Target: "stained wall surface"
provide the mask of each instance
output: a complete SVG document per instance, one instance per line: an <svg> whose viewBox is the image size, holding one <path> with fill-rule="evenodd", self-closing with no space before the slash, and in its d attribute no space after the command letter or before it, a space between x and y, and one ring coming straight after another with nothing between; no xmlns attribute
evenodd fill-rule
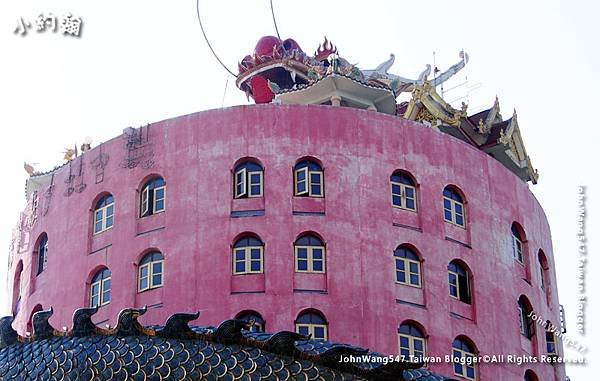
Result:
<svg viewBox="0 0 600 381"><path fill-rule="evenodd" d="M50 321L55 327L70 326L73 309L89 304L89 284L94 272L105 265L112 272L111 301L94 316L96 323L113 325L120 308L148 305L150 311L139 320L146 324L163 323L171 313L202 310L197 324L215 324L244 310L254 310L264 317L267 331L294 330L294 321L301 311L312 308L322 313L328 322L329 340L359 345L383 353L398 354L397 328L405 321L414 321L427 335L427 355L449 356L454 338L468 336L480 354L546 354L544 331L539 325L531 342L520 334L516 300L525 294L538 314L558 325L560 321L550 231L544 212L526 185L495 159L457 139L420 124L379 113L341 107L270 104L234 107L197 113L158 122L142 128L142 141L128 148L122 135L86 152L55 172L51 188L48 183L38 190L34 221L19 233L11 254L8 284L12 290L14 303L21 297L14 327L24 334L33 309L53 307L55 312ZM247 231L256 235L264 242L264 274L232 276L232 243ZM326 244L326 275L295 273L293 243L304 232L315 232ZM264 198L233 200L232 170L242 158L253 158L264 166ZM293 197L293 165L305 156L314 158L324 167L324 199ZM480 380L522 380L525 369L533 369L541 380L564 380L564 367L540 364L522 366L479 364ZM393 251L400 244L410 244L421 257L422 288L396 284ZM164 287L137 293L137 264L142 255L154 248L164 255ZM417 182L417 213L398 209L391 206L390 177L395 170L406 170ZM165 212L139 219L140 187L155 174L163 177L167 185ZM456 258L464 263L471 272L472 302L470 306L449 296L447 265ZM443 221L442 190L453 184L466 199L466 230ZM100 234L92 235L92 211L95 201L108 191L115 199L114 227ZM522 225L526 237L524 266L513 259L511 223ZM36 241L46 232L49 244L46 268L37 276ZM538 251L544 252L549 264L545 288L541 285ZM453 375L452 364L430 364L433 371Z"/></svg>

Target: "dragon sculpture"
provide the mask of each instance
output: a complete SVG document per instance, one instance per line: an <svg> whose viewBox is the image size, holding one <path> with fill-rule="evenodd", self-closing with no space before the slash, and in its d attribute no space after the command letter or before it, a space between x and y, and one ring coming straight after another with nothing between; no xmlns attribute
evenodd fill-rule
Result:
<svg viewBox="0 0 600 381"><path fill-rule="evenodd" d="M383 356L358 347L314 340L296 333L283 331L275 334L256 333L248 331L254 322L241 320L226 320L217 327L190 327L187 323L198 318L199 314L178 313L171 316L163 326L144 327L137 320L147 309L128 308L121 311L115 329L101 329L90 320L98 307L77 309L73 316L73 326L70 330L58 331L47 322L52 315L53 309L36 312L32 318L33 332L32 337L20 337L12 327L12 317L0 318L0 379L5 380L300 380L394 380L436 381L448 379L421 368L423 364L404 362L364 362L354 363L340 362L341 356L357 356L368 355L376 359Z"/></svg>
<svg viewBox="0 0 600 381"><path fill-rule="evenodd" d="M390 58L372 70L363 70L339 56L337 48L325 37L324 41L317 49L313 55L306 54L295 40L289 38L283 41L273 36L265 36L259 40L252 55L246 55L238 65L239 72L236 82L237 86L258 103L269 103L274 99L276 94L311 84L330 74L344 75L365 84L390 89L397 97L400 93L413 91L414 87L426 83L431 72L431 66L427 64L424 71L420 73L417 79L410 79L388 72L395 60L395 56L391 53ZM460 51L460 61L430 81L432 86L438 86L460 71L468 62L468 54Z"/></svg>

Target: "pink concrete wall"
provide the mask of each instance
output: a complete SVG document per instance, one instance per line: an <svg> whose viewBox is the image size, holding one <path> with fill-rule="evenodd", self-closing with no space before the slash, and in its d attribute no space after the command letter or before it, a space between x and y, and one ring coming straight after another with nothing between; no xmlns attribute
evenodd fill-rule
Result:
<svg viewBox="0 0 600 381"><path fill-rule="evenodd" d="M25 249L13 254L9 285L12 286L19 260L23 262L21 309L14 325L23 333L33 306L54 307L53 326L70 326L73 309L86 305L91 271L105 265L112 271L111 302L95 315L95 321L114 324L118 311L124 307L163 304L140 318L146 324L162 323L173 312L202 310L197 324L216 324L243 310L255 310L265 318L267 331L292 330L298 313L308 307L321 311L328 321L331 341L352 343L385 353L398 353L396 330L404 320L414 320L426 328L428 355L449 355L453 339L460 334L471 338L480 353L544 354L546 346L540 327L532 345L520 335L516 304L521 293L527 296L538 313L559 324L559 311L549 226L540 206L525 184L493 158L452 137L413 122L373 112L324 106L276 105L254 105L202 112L152 124L148 130L153 166L146 170L142 164L130 170L120 166L127 153L121 136L79 156L72 164L72 172L82 159L85 190L64 196L69 166L62 167L55 176L55 189L46 215L40 215L30 231ZM254 232L265 242L264 276L231 277L231 243L241 232ZM315 231L326 241L327 275L320 278L294 273L293 242L304 231ZM264 165L264 200L232 200L231 168L242 157L254 157ZM322 162L325 176L325 198L319 201L293 198L292 167L300 157L313 156ZM395 284L393 250L401 243L412 243L422 257L423 290ZM165 257L164 287L138 294L136 290L136 261L149 247L159 249ZM142 219L137 218L139 189L144 178L159 173L167 182L166 212ZM396 168L410 172L418 182L418 214L391 208L389 177ZM521 380L526 368L533 369L541 380L564 379L564 368L538 364L525 367L480 364L480 380ZM473 272L473 306L463 304L448 297L447 265L452 259L462 259ZM458 229L443 222L442 191L447 184L455 184L466 196L468 229ZM95 199L103 192L111 192L116 202L114 228L95 237L91 236L91 211ZM520 222L526 233L530 283L522 279L526 272L512 258L510 227L513 221ZM43 231L49 235L49 256L46 270L36 278L32 263L34 242ZM550 296L548 304L540 284L537 257L538 249L544 250L550 264ZM110 156L102 182L96 184L96 171L90 164L101 152ZM231 210L265 209L264 216L231 218ZM431 365L432 369L452 376L451 364ZM322 211L326 215L293 215L293 211ZM294 288L323 289L327 292L294 292ZM40 196L40 211L48 200Z"/></svg>

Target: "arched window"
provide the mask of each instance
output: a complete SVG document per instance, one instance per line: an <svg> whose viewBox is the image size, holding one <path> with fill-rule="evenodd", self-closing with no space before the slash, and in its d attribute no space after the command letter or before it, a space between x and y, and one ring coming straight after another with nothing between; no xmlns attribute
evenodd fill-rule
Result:
<svg viewBox="0 0 600 381"><path fill-rule="evenodd" d="M294 192L295 196L322 197L324 196L323 171L319 164L310 160L304 160L295 165L294 170Z"/></svg>
<svg viewBox="0 0 600 381"><path fill-rule="evenodd" d="M295 271L298 272L321 273L325 273L325 246L321 239L313 235L304 235L297 239L294 245L295 257Z"/></svg>
<svg viewBox="0 0 600 381"><path fill-rule="evenodd" d="M13 316L17 315L20 309L21 305L21 299L22 289L21 291L22 283L22 279L23 263L21 259L17 264L13 282L13 288L12 307Z"/></svg>
<svg viewBox="0 0 600 381"><path fill-rule="evenodd" d="M404 246L400 246L394 251L395 267L396 283L403 284L415 287L421 287L421 281L420 260L417 254L410 248Z"/></svg>
<svg viewBox="0 0 600 381"><path fill-rule="evenodd" d="M162 177L156 177L146 182L142 188L140 196L140 217L144 217L162 212L165 210L166 193L166 183Z"/></svg>
<svg viewBox="0 0 600 381"><path fill-rule="evenodd" d="M557 327L555 326L548 320L545 325L545 334L546 346L546 350L548 354L556 355L557 353L557 349L556 338L555 333L557 329Z"/></svg>
<svg viewBox="0 0 600 381"><path fill-rule="evenodd" d="M543 290L548 294L547 286L548 280L548 270L549 268L547 259L545 255L542 250L539 250L538 255L539 272L540 278L540 285Z"/></svg>
<svg viewBox="0 0 600 381"><path fill-rule="evenodd" d="M453 354L452 358L459 361L454 361L454 374L469 380L476 380L476 370L475 366L476 354L475 347L468 340L461 338L456 338L453 342L452 346Z"/></svg>
<svg viewBox="0 0 600 381"><path fill-rule="evenodd" d="M517 223L513 223L511 227L512 242L513 252L513 256L515 260L522 264L524 263L524 244L525 238L521 228Z"/></svg>
<svg viewBox="0 0 600 381"><path fill-rule="evenodd" d="M391 183L392 203L393 206L399 208L414 211L416 211L416 188L413 179L402 171L395 171L390 178Z"/></svg>
<svg viewBox="0 0 600 381"><path fill-rule="evenodd" d="M450 296L459 300L470 305L471 301L471 294L469 276L469 272L467 268L458 261L454 260L448 266L448 276L449 288Z"/></svg>
<svg viewBox="0 0 600 381"><path fill-rule="evenodd" d="M250 328L250 332L265 332L265 322L261 315L254 311L244 311L239 313L235 318L241 320L248 322L253 322L253 324Z"/></svg>
<svg viewBox="0 0 600 381"><path fill-rule="evenodd" d="M524 376L524 381L539 381L538 377L537 376L533 371L528 369L525 373Z"/></svg>
<svg viewBox="0 0 600 381"><path fill-rule="evenodd" d="M300 314L299 314L295 322L296 332L303 335L310 335L312 339L323 340L327 340L328 336L328 325L324 317L320 312L316 311L306 311Z"/></svg>
<svg viewBox="0 0 600 381"><path fill-rule="evenodd" d="M95 205L94 212L94 234L98 234L107 230L113 226L114 218L114 199L112 195L108 194L99 199Z"/></svg>
<svg viewBox="0 0 600 381"><path fill-rule="evenodd" d="M244 198L263 197L263 170L262 166L252 161L246 161L236 166L234 173L234 177L233 181L234 185L234 198Z"/></svg>
<svg viewBox="0 0 600 381"><path fill-rule="evenodd" d="M400 355L409 361L413 360L418 361L423 361L425 354L425 336L421 330L413 324L409 323L404 323L398 329L398 335Z"/></svg>
<svg viewBox="0 0 600 381"><path fill-rule="evenodd" d="M46 267L48 258L48 237L46 233L43 233L39 241L37 248L37 275L42 273Z"/></svg>
<svg viewBox="0 0 600 381"><path fill-rule="evenodd" d="M520 331L522 335L530 339L532 338L535 332L534 322L530 315L533 310L532 306L528 299L522 294L518 300L518 310L520 327Z"/></svg>
<svg viewBox="0 0 600 381"><path fill-rule="evenodd" d="M449 186L445 186L443 193L444 217L445 221L461 227L465 227L465 220L464 201L461 195L453 188Z"/></svg>
<svg viewBox="0 0 600 381"><path fill-rule="evenodd" d="M259 273L263 273L263 249L264 245L261 239L250 236L249 236L238 239L233 246L233 274L236 275Z"/></svg>
<svg viewBox="0 0 600 381"><path fill-rule="evenodd" d="M36 304L38 305L35 305L29 317L28 323L27 324L27 328L26 332L30 334L30 335L33 334L33 318L34 314L38 312L43 310L43 308L41 304Z"/></svg>
<svg viewBox="0 0 600 381"><path fill-rule="evenodd" d="M157 288L163 286L164 258L160 252L154 251L146 254L141 260L139 264L138 281L138 293L149 289Z"/></svg>
<svg viewBox="0 0 600 381"><path fill-rule="evenodd" d="M98 271L94 276L91 281L90 288L90 307L98 306L99 307L110 303L111 275L110 269L105 268Z"/></svg>

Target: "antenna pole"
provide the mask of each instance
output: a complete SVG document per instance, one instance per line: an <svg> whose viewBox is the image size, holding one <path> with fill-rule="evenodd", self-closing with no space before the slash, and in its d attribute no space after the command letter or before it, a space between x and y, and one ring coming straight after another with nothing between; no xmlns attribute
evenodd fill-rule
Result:
<svg viewBox="0 0 600 381"><path fill-rule="evenodd" d="M227 77L222 98L221 109L224 105L225 98L227 90L227 89L229 78L230 77Z"/></svg>
<svg viewBox="0 0 600 381"><path fill-rule="evenodd" d="M441 91L441 97L443 101L444 99L444 81L442 81L441 85L440 83Z"/></svg>
<svg viewBox="0 0 600 381"><path fill-rule="evenodd" d="M436 83L437 77L437 69L435 57L435 51L433 51L433 64L434 80L434 84Z"/></svg>

